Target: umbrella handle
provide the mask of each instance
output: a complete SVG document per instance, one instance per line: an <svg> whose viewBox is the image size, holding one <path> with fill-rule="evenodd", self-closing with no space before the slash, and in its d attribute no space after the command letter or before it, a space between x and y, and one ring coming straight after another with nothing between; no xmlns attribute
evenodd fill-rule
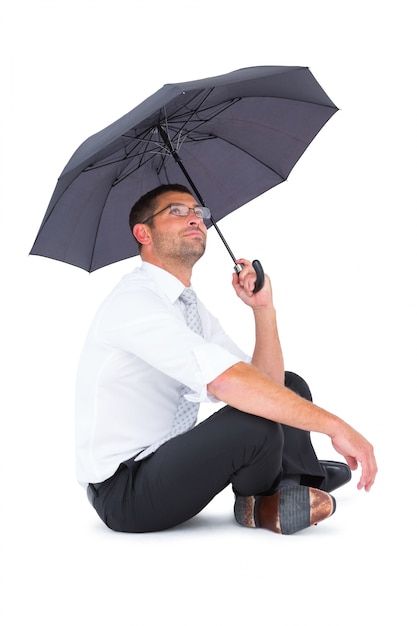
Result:
<svg viewBox="0 0 417 626"><path fill-rule="evenodd" d="M257 293L264 285L264 273L263 268L259 260L253 260L252 265L256 273L257 277L253 291L253 293ZM234 268L238 275L243 268L242 264L236 264Z"/></svg>

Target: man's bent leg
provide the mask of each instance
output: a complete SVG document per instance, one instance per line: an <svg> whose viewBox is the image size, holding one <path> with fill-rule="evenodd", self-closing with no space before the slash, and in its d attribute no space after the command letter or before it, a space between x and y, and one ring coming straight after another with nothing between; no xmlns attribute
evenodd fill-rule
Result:
<svg viewBox="0 0 417 626"><path fill-rule="evenodd" d="M96 487L94 506L104 523L114 530L128 532L146 532L166 529L177 525L195 516L221 491L231 483L235 492L244 495L272 492L281 470L283 440L282 427L278 424L237 410L227 406L191 430L167 442L152 455L140 462L131 461L121 464L115 476Z"/></svg>
<svg viewBox="0 0 417 626"><path fill-rule="evenodd" d="M349 482L351 478L351 470L347 464L335 461L318 461L310 439L310 433L294 428L283 426L285 444L283 454L283 471L285 475L298 476L301 484L330 492ZM312 401L312 396L306 381L298 375L291 372L285 372L285 385L290 389L307 400Z"/></svg>
<svg viewBox="0 0 417 626"><path fill-rule="evenodd" d="M310 476L312 480L311 485L318 487L323 480L324 474L311 442L310 432L284 425L283 427L284 437L283 462L283 475ZM287 371L285 374L285 386L308 401L312 401L312 396L308 385L304 379L297 374Z"/></svg>
<svg viewBox="0 0 417 626"><path fill-rule="evenodd" d="M284 441L282 460L282 470L277 488L273 494L261 494L254 492L253 496L245 496L237 495L234 509L236 521L243 526L265 528L279 534L292 534L324 520L333 515L335 508L335 499L327 493L308 485L316 486L322 482L323 472L312 445L309 432L283 425ZM312 401L311 392L306 382L299 376L291 372L285 372L285 386L307 400ZM312 482L305 485L300 484L303 478L309 478Z"/></svg>

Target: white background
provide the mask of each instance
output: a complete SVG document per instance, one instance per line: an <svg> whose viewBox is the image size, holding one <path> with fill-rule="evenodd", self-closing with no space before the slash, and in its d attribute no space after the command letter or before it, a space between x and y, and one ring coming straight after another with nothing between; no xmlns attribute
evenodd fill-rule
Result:
<svg viewBox="0 0 417 626"><path fill-rule="evenodd" d="M247 3L213 0L209 3L127 0L16 0L3 13L1 23L1 205L2 336L0 561L2 598L0 606L4 626L27 623L58 624L256 624L264 622L300 625L414 623L415 516L414 424L416 415L416 342L415 111L415 33L411 2L303 0ZM78 354L93 313L106 292L137 262L133 259L90 274L64 264L28 255L60 172L80 143L127 112L166 83L198 79L256 65L307 65L340 110L319 133L286 182L220 222L235 255L260 259L272 279L287 367L308 379L317 403L345 418L374 443L380 469L377 483L369 494L356 491L357 478L338 492L335 517L291 538L237 527L232 518L233 495L227 489L198 518L178 529L153 535L120 535L104 528L75 481L73 450L73 386ZM196 269L193 285L241 346L250 351L253 341L251 315L231 293L231 260L212 229L207 254ZM325 437L313 437L320 457L338 458Z"/></svg>

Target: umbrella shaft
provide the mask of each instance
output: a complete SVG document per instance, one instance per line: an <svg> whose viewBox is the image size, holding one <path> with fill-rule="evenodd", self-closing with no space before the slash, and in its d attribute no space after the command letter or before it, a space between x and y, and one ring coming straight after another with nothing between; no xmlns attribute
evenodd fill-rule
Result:
<svg viewBox="0 0 417 626"><path fill-rule="evenodd" d="M202 206L205 206L205 203L199 191L195 185L188 172L183 164L181 159L177 151L173 147L168 135L164 129L158 124L158 129L161 136L166 146L182 171L187 180L192 188ZM221 239L231 257L236 265L236 259L219 228L212 216L210 219L212 225L213 225Z"/></svg>
<svg viewBox="0 0 417 626"><path fill-rule="evenodd" d="M214 219L211 216L210 220L212 225L213 225L221 239L226 248L228 252L235 264L236 264L236 258L230 248L223 235Z"/></svg>

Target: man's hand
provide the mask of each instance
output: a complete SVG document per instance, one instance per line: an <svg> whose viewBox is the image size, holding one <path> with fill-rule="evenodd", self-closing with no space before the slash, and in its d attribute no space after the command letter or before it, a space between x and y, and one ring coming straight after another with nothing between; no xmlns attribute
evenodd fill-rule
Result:
<svg viewBox="0 0 417 626"><path fill-rule="evenodd" d="M257 277L256 273L251 262L246 259L239 259L235 262L243 267L239 274L235 272L232 279L232 283L236 293L243 302L252 308L270 306L272 303L272 292L269 277L265 275L265 282L263 287L255 295L253 292Z"/></svg>
<svg viewBox="0 0 417 626"><path fill-rule="evenodd" d="M344 456L351 470L356 470L359 463L362 468L360 480L357 486L359 490L363 488L368 492L374 483L377 471L377 466L374 454L373 446L359 433L350 426L346 424L346 428L342 428L337 434L331 437L332 445L338 453Z"/></svg>

